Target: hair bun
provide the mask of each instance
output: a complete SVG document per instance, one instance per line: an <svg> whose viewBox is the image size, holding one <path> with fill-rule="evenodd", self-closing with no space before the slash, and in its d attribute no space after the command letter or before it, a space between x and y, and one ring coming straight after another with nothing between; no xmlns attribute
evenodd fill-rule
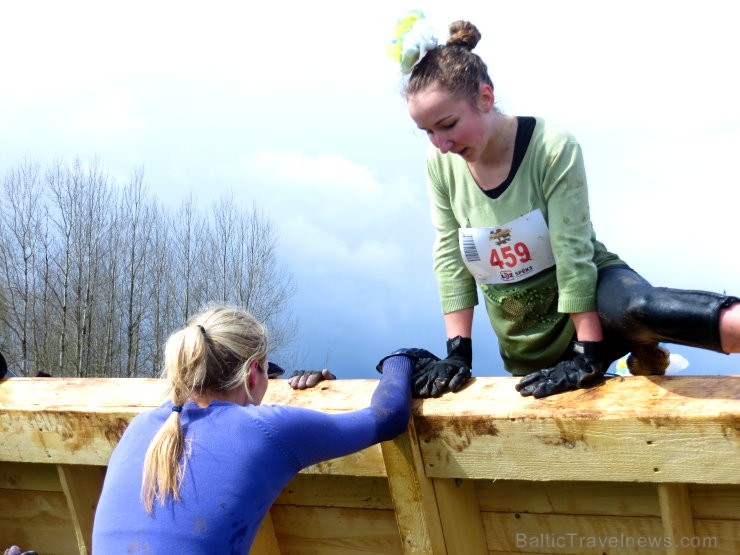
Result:
<svg viewBox="0 0 740 555"><path fill-rule="evenodd" d="M459 46L471 51L475 48L481 38L481 35L476 26L467 21L459 20L450 24L449 29L449 37L446 43L446 46Z"/></svg>

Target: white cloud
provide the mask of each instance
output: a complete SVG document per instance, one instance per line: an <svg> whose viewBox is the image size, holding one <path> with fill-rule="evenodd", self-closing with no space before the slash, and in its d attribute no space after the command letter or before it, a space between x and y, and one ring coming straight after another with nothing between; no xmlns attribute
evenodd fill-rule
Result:
<svg viewBox="0 0 740 555"><path fill-rule="evenodd" d="M324 154L313 157L295 151L291 152L260 152L247 160L242 164L252 174L259 178L275 179L282 182L289 192L298 194L308 186L320 188L321 193L344 195L358 195L362 198L377 197L382 187L375 179L371 170L354 163L336 154ZM310 191L312 195L316 191Z"/></svg>
<svg viewBox="0 0 740 555"><path fill-rule="evenodd" d="M244 182L249 184L250 190L260 195L266 204L272 204L290 213L302 214L324 228L329 227L344 233L352 230L361 234L372 229L382 234L388 233L387 224L396 220L402 225L404 213L417 209L413 202L415 188L424 193L420 184L397 178L389 182L380 181L373 170L334 154L322 154L314 157L294 152L260 152L241 161L240 165Z"/></svg>
<svg viewBox="0 0 740 555"><path fill-rule="evenodd" d="M100 134L109 136L116 133L128 134L132 132L146 132L148 126L145 118L137 114L132 95L127 90L117 89L110 89L105 91L96 99L85 105L79 111L56 121L62 132L66 131L76 134Z"/></svg>
<svg viewBox="0 0 740 555"><path fill-rule="evenodd" d="M740 128L711 133L695 131L681 138L656 130L638 137L609 152L609 158L617 161L611 170L600 169L596 180L590 174L593 218L599 238L657 285L702 289L733 291L740 282L740 262L733 246L737 226L736 207L732 201L737 184L734 149L740 142ZM599 166L603 161L603 156L591 161Z"/></svg>
<svg viewBox="0 0 740 555"><path fill-rule="evenodd" d="M378 180L369 169L333 154L311 157L297 153L264 152L242 161L243 179L276 222L280 231L281 240L293 262L305 272L326 278L333 274L339 281L372 281L385 284L402 283L412 264L418 257L412 245L419 239L419 232L411 222L421 219L426 223L426 209L419 213L420 205L413 202L415 188L422 192L421 185L399 180L389 183ZM422 230L429 231L428 224Z"/></svg>
<svg viewBox="0 0 740 555"><path fill-rule="evenodd" d="M44 162L57 155L98 156L114 175L126 176L141 164L154 193L173 206L192 189L203 205L230 188L240 200L259 202L277 224L282 246L291 256L303 295L321 294L321 307L344 323L322 340L338 342L342 333L373 342L372 330L362 320L350 327L355 310L370 314L375 325L392 327L391 306L413 321L414 310L433 312L434 321L418 324L419 331L441 326L430 261L432 233L423 181L425 139L416 135L397 91L401 76L384 53L395 20L410 8L421 8L443 33L451 20L470 19L484 35L476 51L488 64L501 108L509 114L543 116L570 129L583 144L596 230L605 243L657 284L672 286L735 290L740 280L740 262L735 246L736 147L740 142L740 84L733 70L740 45L732 3L709 0L700 5L664 1L624 0L616 4L581 0L513 2L382 0L350 9L327 0L275 2L134 0L118 5L94 0L5 2L0 9L0 49L8 54L0 60L5 85L0 90L0 156L9 166L27 154ZM493 345L476 347L477 356Z"/></svg>

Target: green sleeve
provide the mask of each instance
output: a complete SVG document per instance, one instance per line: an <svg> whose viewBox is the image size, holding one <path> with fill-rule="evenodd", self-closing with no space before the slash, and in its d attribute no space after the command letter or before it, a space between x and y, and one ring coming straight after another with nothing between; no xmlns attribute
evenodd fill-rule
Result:
<svg viewBox="0 0 740 555"><path fill-rule="evenodd" d="M561 147L551 159L546 171L543 187L548 214L548 222L550 237L556 264L556 272L559 294L558 311L562 313L584 312L596 310L595 292L596 288L597 270L594 260L593 230L590 218L586 175L580 146L573 140L562 142Z"/></svg>
<svg viewBox="0 0 740 555"><path fill-rule="evenodd" d="M459 224L452 209L450 197L450 189L453 185L449 177L443 180L439 177L439 168L434 162L435 157L431 156L427 159L427 185L431 203L431 219L436 231L434 247L434 270L437 278L443 313L448 313L478 305L477 290L475 280L464 264L459 249L458 234Z"/></svg>

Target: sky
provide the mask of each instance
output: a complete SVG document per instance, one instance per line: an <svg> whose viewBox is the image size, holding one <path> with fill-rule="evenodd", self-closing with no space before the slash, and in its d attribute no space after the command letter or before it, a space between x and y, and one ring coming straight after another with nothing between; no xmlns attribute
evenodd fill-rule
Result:
<svg viewBox="0 0 740 555"><path fill-rule="evenodd" d="M191 192L202 207L227 192L246 205L256 202L277 227L280 260L298 286L292 307L301 327L296 340L297 365L303 368L329 367L341 378L371 378L378 358L400 347L423 347L443 357L446 338L432 265L432 231L424 182L424 161L429 142L407 115L399 69L385 54L394 24L409 9L422 9L444 42L448 23L467 18L483 33L476 51L488 65L502 113L544 117L572 132L582 145L588 175L592 218L597 237L655 285L740 294L740 259L737 246L738 178L735 149L740 145L740 82L735 74L740 41L732 2L607 1L376 1L363 3L277 1L267 2L133 0L126 2L28 0L0 6L0 172L29 157L44 164L54 159L98 159L112 177L124 184L136 168L142 168L151 193L166 205L177 207ZM481 305L473 322L474 376L505 376L491 327ZM674 346L689 362L686 374L740 374L740 358Z"/></svg>

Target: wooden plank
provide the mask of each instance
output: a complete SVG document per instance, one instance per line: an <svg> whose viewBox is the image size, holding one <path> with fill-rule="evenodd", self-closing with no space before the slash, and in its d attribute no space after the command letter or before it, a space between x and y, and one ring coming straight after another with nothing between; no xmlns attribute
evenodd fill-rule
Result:
<svg viewBox="0 0 740 555"><path fill-rule="evenodd" d="M301 474L337 475L354 476L379 477L386 477L385 467L380 446L376 444L356 453L322 462L316 464L301 470Z"/></svg>
<svg viewBox="0 0 740 555"><path fill-rule="evenodd" d="M3 550L11 545L17 545L25 550L35 550L44 555L78 555L78 547L64 494L60 492L46 492L27 490L5 490L0 497L0 546Z"/></svg>
<svg viewBox="0 0 740 555"><path fill-rule="evenodd" d="M134 414L145 408L157 406L166 398L166 383L163 379L141 378L11 378L0 381L0 406L9 411L24 410L39 412L43 411L66 410L85 412L94 407L96 411L105 412L113 408L115 412L126 412Z"/></svg>
<svg viewBox="0 0 740 555"><path fill-rule="evenodd" d="M402 555L403 551L393 511L336 508L298 507L286 505L277 505L270 509L282 555L355 555L359 553L370 555Z"/></svg>
<svg viewBox="0 0 740 555"><path fill-rule="evenodd" d="M270 510L281 555L432 552L438 548L452 552L457 547L447 541L441 520L470 524L461 514L478 505L488 553L555 553L557 547L525 541L525 550L516 547L517 534L578 534L579 553L635 553L625 543L644 536L665 538L656 484L684 483L682 496L689 495L695 536L686 539L716 543L690 546L700 555L740 553L740 522L738 502L740 474L740 379L736 376L614 378L602 386L539 400L521 397L513 391L514 378L476 378L460 393L414 402L410 430L398 440L307 469L296 478L311 486L289 492ZM0 479L0 539L47 554L80 552L60 478L49 476L51 465L39 463L104 465L131 417L160 403L165 394L162 380L31 379L15 378L0 382L0 462ZM294 391L283 381L271 384L264 403L288 404L338 413L367 405L378 380L335 380L315 390ZM622 542L617 548L601 552L583 541L613 541ZM328 489L315 506L309 506L310 488L316 493L323 483ZM40 476L16 464L21 461L33 462ZM674 518L672 533L686 533L686 528ZM672 501L667 489L672 515L685 500ZM461 478L466 489L457 493L451 485ZM667 545L637 551L666 553ZM360 508L363 494L376 509ZM350 491L354 479L362 479L355 495ZM410 516L408 507L416 507L419 515ZM77 490L67 479L66 491Z"/></svg>
<svg viewBox="0 0 740 555"><path fill-rule="evenodd" d="M451 555L468 555L472 553L486 553L488 549L475 484L470 480L452 479L434 479L433 482L439 510L447 551Z"/></svg>
<svg viewBox="0 0 740 555"><path fill-rule="evenodd" d="M105 469L97 466L75 465L57 465L60 481L65 495L77 541L80 555L87 555L92 552L92 534L94 517L99 497L102 490Z"/></svg>
<svg viewBox="0 0 740 555"><path fill-rule="evenodd" d="M671 538L694 537L694 531L693 518L687 484L658 484L657 487L665 536ZM667 555L696 555L696 549L691 546L682 547L671 544L667 549Z"/></svg>
<svg viewBox="0 0 740 555"><path fill-rule="evenodd" d="M600 482L536 482L499 480L494 482L487 480L475 481L481 510L489 512L590 515L649 516L660 517L660 508L655 484Z"/></svg>
<svg viewBox="0 0 740 555"><path fill-rule="evenodd" d="M276 504L374 509L393 509L388 483L386 479L360 476L305 475L300 473L286 486L276 500Z"/></svg>
<svg viewBox="0 0 740 555"><path fill-rule="evenodd" d="M250 555L281 555L281 551L277 539L271 514L269 510L262 522L253 542L249 552Z"/></svg>
<svg viewBox="0 0 740 555"><path fill-rule="evenodd" d="M0 460L45 463L106 465L113 448L131 419L142 410L159 405L165 396L165 382L159 379L13 378L4 381L0 390L0 437L6 439L0 445Z"/></svg>
<svg viewBox="0 0 740 555"><path fill-rule="evenodd" d="M435 478L461 478L538 481L591 481L740 484L740 376L670 376L616 378L599 387L571 392L544 399L521 398L513 389L516 378L476 378L461 392L414 403L413 411L427 476ZM105 465L118 438L134 415L162 401L166 386L161 379L110 379L10 378L2 381L0 398L0 461L47 462L62 464ZM339 412L366 406L377 384L377 380L334 380L316 390L294 391L282 379L269 387L264 403L281 403ZM318 473L352 472L350 464L333 463L315 468ZM378 460L368 463L360 475L381 475ZM708 452L714 464L705 464Z"/></svg>
<svg viewBox="0 0 740 555"><path fill-rule="evenodd" d="M695 537L683 539L686 544L695 546L699 555L737 555L740 551L740 521L736 520L720 520L714 519L710 520L700 519L694 519Z"/></svg>
<svg viewBox="0 0 740 555"><path fill-rule="evenodd" d="M720 424L713 422L676 423L676 428L659 430L654 424L642 421L570 421L557 418L508 422L489 421L487 425L496 427L496 434L460 436L456 430L459 426L448 427L448 418L431 417L418 426L427 476L443 478L467 477L476 479L537 480L570 480L715 483L740 483L740 459L737 455L740 444L738 437L728 438ZM712 454L713 465L706 465L707 452Z"/></svg>
<svg viewBox="0 0 740 555"><path fill-rule="evenodd" d="M692 511L695 519L699 518L740 520L740 486L734 485L692 484L689 487L689 493L691 500Z"/></svg>
<svg viewBox="0 0 740 555"><path fill-rule="evenodd" d="M61 492L62 490L57 471L55 465L6 462L0 462L0 489L16 489L46 491L54 491Z"/></svg>
<svg viewBox="0 0 740 555"><path fill-rule="evenodd" d="M568 555L589 555L607 553L611 555L665 555L663 532L660 519L652 517L625 517L615 518L606 516L536 515L521 513L506 514L483 512L483 519L487 541L491 553L501 552L512 553L538 553Z"/></svg>
<svg viewBox="0 0 740 555"><path fill-rule="evenodd" d="M128 414L119 412L103 413L77 412L69 411L38 412L34 413L26 411L0 414L0 435L4 436L5 441L0 445L0 460L40 463L106 465L114 447L134 414Z"/></svg>
<svg viewBox="0 0 740 555"><path fill-rule="evenodd" d="M113 448L132 418L141 411L158 406L166 397L166 383L160 379L143 378L121 379L72 378L14 378L3 380L0 390L0 437L7 439L0 444L0 461L102 465L106 465ZM286 380L271 382L263 403L288 404L332 412L344 412L368 405L378 380L337 380L311 390L297 391L289 387ZM351 456L324 462L302 470L305 473L384 476L384 467L380 448L376 445Z"/></svg>
<svg viewBox="0 0 740 555"><path fill-rule="evenodd" d="M634 377L610 380L600 387L570 392L544 399L515 398L506 386L508 378L475 381L462 392L424 401L424 413L415 415L427 475L433 477L542 481L551 480L570 480L712 483L740 483L740 376L712 376L708 377ZM712 465L706 465L708 452L712 458Z"/></svg>
<svg viewBox="0 0 740 555"><path fill-rule="evenodd" d="M695 520L695 535L688 537L665 537L660 518L630 517L615 518L603 516L533 515L522 513L507 514L483 512L483 519L489 545L489 555L501 553L554 554L591 555L605 553L612 555L665 555L668 546L679 545L694 546L699 555L737 555L740 551L740 520Z"/></svg>
<svg viewBox="0 0 740 555"><path fill-rule="evenodd" d="M387 473L389 486L404 550L408 554L417 554L442 555L447 553L433 483L423 474L424 470L413 420L410 420L407 430L394 439L381 444Z"/></svg>

